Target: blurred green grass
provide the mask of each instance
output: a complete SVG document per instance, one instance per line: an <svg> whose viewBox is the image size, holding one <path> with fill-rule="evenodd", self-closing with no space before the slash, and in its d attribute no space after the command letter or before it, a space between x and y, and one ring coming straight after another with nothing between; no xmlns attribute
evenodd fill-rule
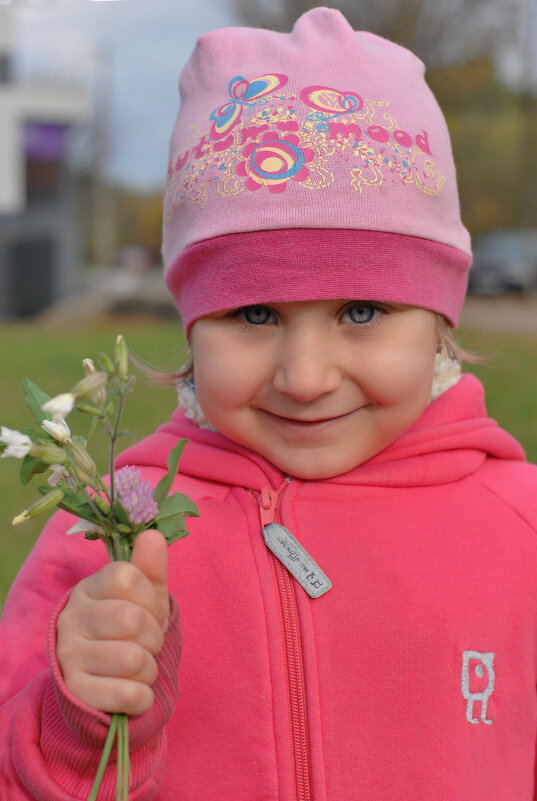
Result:
<svg viewBox="0 0 537 801"><path fill-rule="evenodd" d="M0 424L16 429L29 425L31 419L23 398L21 382L27 375L51 395L67 390L81 377L81 359L87 356L95 358L99 351L112 352L115 335L122 333L133 351L142 358L166 370L176 369L184 359L185 347L178 321L157 321L152 318L110 317L88 326L60 330L19 323L0 325ZM505 334L464 329L458 332L463 346L480 354L493 354L493 358L479 365L466 365L465 370L476 374L486 386L488 413L521 442L530 461L537 462L537 336ZM9 586L43 526L42 518L14 528L10 524L11 518L33 500L32 484L24 488L19 482L17 462L6 460L0 464L0 602L4 601ZM146 436L169 417L176 403L173 390L162 390L139 378L135 393L128 398L122 427L130 430L136 439ZM97 437L91 448L101 468L105 469L107 444L104 437ZM69 421L74 431L81 434L85 429L85 421L72 416ZM129 440L124 439L118 444L121 450L129 445Z"/></svg>

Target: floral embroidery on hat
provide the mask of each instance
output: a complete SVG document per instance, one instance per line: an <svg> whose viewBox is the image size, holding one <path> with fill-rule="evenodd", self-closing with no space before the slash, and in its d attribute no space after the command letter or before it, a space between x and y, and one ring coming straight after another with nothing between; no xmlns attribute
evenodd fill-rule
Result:
<svg viewBox="0 0 537 801"><path fill-rule="evenodd" d="M210 132L210 136L213 141L221 139L228 135L241 118L244 107L254 107L259 101L266 103L265 96L283 87L287 82L287 76L280 74L267 74L248 81L243 76L236 76L230 82L228 88L229 100L211 113L210 118L213 122Z"/></svg>
<svg viewBox="0 0 537 801"><path fill-rule="evenodd" d="M317 122L316 129L321 132L330 131L329 123L331 119L359 111L363 106L363 99L353 91L341 91L321 86L311 86L303 89L300 93L301 100L317 112L308 115L307 120Z"/></svg>
<svg viewBox="0 0 537 801"><path fill-rule="evenodd" d="M178 206L184 203L205 207L215 192L222 197L236 196L245 191L254 192L265 187L272 195L284 193L292 181L309 191L321 190L343 180L360 194L380 188L387 183L412 185L425 195L436 196L447 181L434 160L434 149L427 129L407 130L390 114L388 101L364 98L355 91L312 85L291 92L288 76L277 73L270 73L250 80L237 76L231 79L228 88L229 100L217 108L204 120L191 124L182 149L171 156L168 172L168 191L165 212L168 216Z"/></svg>
<svg viewBox="0 0 537 801"><path fill-rule="evenodd" d="M309 175L309 171L305 164L313 162L315 155L311 148L299 148L300 140L298 136L292 133L282 137L277 131L270 131L263 135L259 144L255 141L247 144L242 151L246 159L237 165L237 174L247 178L245 186L248 190L254 191L266 186L271 193L279 193L285 191L287 182L291 179L301 182L307 179Z"/></svg>

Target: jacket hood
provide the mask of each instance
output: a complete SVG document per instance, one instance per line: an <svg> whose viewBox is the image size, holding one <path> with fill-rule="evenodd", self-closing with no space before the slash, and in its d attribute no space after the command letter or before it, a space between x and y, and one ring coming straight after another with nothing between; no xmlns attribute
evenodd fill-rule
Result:
<svg viewBox="0 0 537 801"><path fill-rule="evenodd" d="M476 471L488 456L499 459L525 461L524 450L518 442L492 419L487 416L483 386L475 376L466 373L458 383L430 404L413 426L378 454L344 474L323 481L329 483L400 487L415 487L446 483L458 480ZM230 440L218 432L203 430L186 418L182 409L177 409L169 422L160 427L156 433L123 452L117 460L116 468L129 464L166 469L166 456L179 438L188 439L180 464L180 473L205 480L259 490L267 484L277 487L286 475L260 455Z"/></svg>

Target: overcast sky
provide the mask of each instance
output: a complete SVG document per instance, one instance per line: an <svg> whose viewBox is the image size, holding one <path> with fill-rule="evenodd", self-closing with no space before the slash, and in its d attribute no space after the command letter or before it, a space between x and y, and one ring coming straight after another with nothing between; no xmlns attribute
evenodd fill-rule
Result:
<svg viewBox="0 0 537 801"><path fill-rule="evenodd" d="M105 47L110 54L109 76L112 140L111 167L114 178L136 187L146 188L162 185L166 170L168 140L178 106L178 77L195 44L197 37L210 29L239 24L232 14L229 0L29 0L14 4L16 71L20 77L39 76L66 77L88 82L94 72L95 52Z"/></svg>

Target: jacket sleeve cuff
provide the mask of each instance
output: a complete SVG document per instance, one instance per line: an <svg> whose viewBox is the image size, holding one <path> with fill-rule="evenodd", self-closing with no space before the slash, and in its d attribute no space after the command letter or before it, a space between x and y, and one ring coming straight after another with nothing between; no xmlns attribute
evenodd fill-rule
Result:
<svg viewBox="0 0 537 801"><path fill-rule="evenodd" d="M75 791L77 797L87 797L92 785L109 728L111 716L90 707L73 696L66 687L56 656L56 622L69 597L70 591L62 599L51 618L48 635L48 655L52 676L43 699L41 749L51 774L56 776L63 789ZM145 786L146 793L148 782L157 788L165 759L166 749L165 725L173 714L178 694L177 678L181 649L181 638L177 605L174 598L170 596L171 610L168 629L163 646L157 657L159 670L158 677L153 687L155 698L152 708L142 715L129 717L129 735L132 799L137 798L136 790ZM115 794L116 776L115 753L114 748L103 782L104 797Z"/></svg>

